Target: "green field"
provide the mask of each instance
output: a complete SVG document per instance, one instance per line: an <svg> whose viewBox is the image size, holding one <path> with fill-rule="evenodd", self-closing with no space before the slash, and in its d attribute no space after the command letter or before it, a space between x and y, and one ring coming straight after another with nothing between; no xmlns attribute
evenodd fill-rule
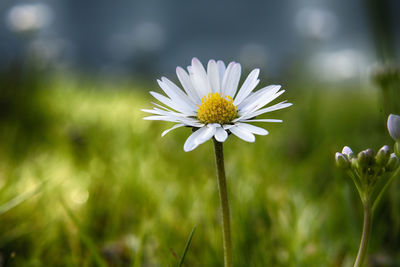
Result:
<svg viewBox="0 0 400 267"><path fill-rule="evenodd" d="M96 80L54 78L44 81L32 79L24 82L7 81L2 84L12 89L3 91L2 101L3 110L0 125L0 266L177 266L189 234L195 225L196 230L183 266L223 266L223 258L219 203L213 149L211 140L189 153L183 152L183 144L191 131L187 128L180 128L161 138L161 132L172 124L164 122L141 120L146 114L139 109L150 108L152 100L147 91L158 90L155 81L141 82L103 82ZM356 152L369 147L377 151L383 144L394 145L386 129L386 117L378 88L362 88L358 86L332 87L304 84L283 84L287 92L280 99L287 99L295 105L287 109L268 114L268 118L284 119L282 124L264 124L271 134L258 137L255 143L249 144L231 135L224 146L231 209L234 258L234 266L351 266L358 249L362 222L361 204L351 180L334 165L334 153L347 144ZM369 253L370 266L400 266L400 182L397 178L389 189L376 213Z"/></svg>

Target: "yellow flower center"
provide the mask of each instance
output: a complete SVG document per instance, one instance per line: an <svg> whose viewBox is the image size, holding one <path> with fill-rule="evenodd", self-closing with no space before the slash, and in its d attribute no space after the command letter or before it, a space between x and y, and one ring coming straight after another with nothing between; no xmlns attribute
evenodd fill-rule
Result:
<svg viewBox="0 0 400 267"><path fill-rule="evenodd" d="M198 105L198 109L197 116L199 120L203 123L214 123L225 124L231 122L237 115L237 106L233 105L233 101L232 97L228 96L223 97L222 93L211 93L207 95L209 96L204 96L201 100L201 105Z"/></svg>

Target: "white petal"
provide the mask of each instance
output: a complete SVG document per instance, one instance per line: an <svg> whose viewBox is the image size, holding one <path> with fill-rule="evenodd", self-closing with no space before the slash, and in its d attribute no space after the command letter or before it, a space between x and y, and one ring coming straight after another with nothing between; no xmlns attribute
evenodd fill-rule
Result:
<svg viewBox="0 0 400 267"><path fill-rule="evenodd" d="M272 95L279 91L279 88L276 87L276 85L269 85L260 89L255 92L251 93L248 97L246 97L238 107L240 109L242 109L250 105L259 100L261 95Z"/></svg>
<svg viewBox="0 0 400 267"><path fill-rule="evenodd" d="M238 106L238 110L241 110L243 115L243 113L256 110L264 106L276 98L284 92L284 89L280 92L278 92L281 86L279 85L272 85L263 88L259 90L253 94L247 99L246 99Z"/></svg>
<svg viewBox="0 0 400 267"><path fill-rule="evenodd" d="M157 100L175 110L189 115L195 115L195 112L191 109L189 109L185 106L187 105L180 106L179 103L173 101L169 98L165 96L155 92L151 91L150 94L157 99Z"/></svg>
<svg viewBox="0 0 400 267"><path fill-rule="evenodd" d="M239 120L242 122L271 122L282 123L283 121L279 119L250 119L248 120Z"/></svg>
<svg viewBox="0 0 400 267"><path fill-rule="evenodd" d="M158 104L154 102L152 102L150 103L158 107L160 107L159 108L155 108L152 110L163 111L168 111L166 112L170 115L173 115L179 117L185 117L192 116L192 115L179 112L176 112L168 108ZM148 112L147 110L142 109L143 111ZM156 113L152 112L150 113L154 113L154 114Z"/></svg>
<svg viewBox="0 0 400 267"><path fill-rule="evenodd" d="M161 80L162 81L158 80L157 81L159 85L172 101L179 103L179 105L184 106L188 109L190 109L193 111L197 110L195 104L189 99L187 95L183 93L183 91L172 82L168 79L162 76Z"/></svg>
<svg viewBox="0 0 400 267"><path fill-rule="evenodd" d="M166 116L175 117L178 119L185 118L183 119L193 120L195 119L188 117L187 116L187 115L180 113L167 110L163 110L158 108L155 108L151 109L142 109L142 111L153 114Z"/></svg>
<svg viewBox="0 0 400 267"><path fill-rule="evenodd" d="M238 122L237 127L241 129L246 130L254 134L261 135L268 135L269 132L266 130L260 127L255 126L250 124L244 123L239 123Z"/></svg>
<svg viewBox="0 0 400 267"><path fill-rule="evenodd" d="M166 107L163 106L154 102L152 102L150 103L162 109L168 111L172 111Z"/></svg>
<svg viewBox="0 0 400 267"><path fill-rule="evenodd" d="M208 63L207 70L208 77L212 92L215 93L220 93L220 81L218 68L217 64L214 60L210 60Z"/></svg>
<svg viewBox="0 0 400 267"><path fill-rule="evenodd" d="M174 126L162 132L161 136L163 137L164 136L169 132L177 128L185 126L184 124L175 124Z"/></svg>
<svg viewBox="0 0 400 267"><path fill-rule="evenodd" d="M188 66L187 68L189 75L192 75L193 74L193 70L192 66Z"/></svg>
<svg viewBox="0 0 400 267"><path fill-rule="evenodd" d="M228 124L221 126L224 128L222 129L228 130L233 127L236 127L236 125L232 124Z"/></svg>
<svg viewBox="0 0 400 267"><path fill-rule="evenodd" d="M214 135L216 140L219 142L223 142L227 139L228 135L226 131L221 127L217 127L216 130L215 135Z"/></svg>
<svg viewBox="0 0 400 267"><path fill-rule="evenodd" d="M230 132L235 135L241 139L248 142L254 142L255 140L255 136L250 132L241 128L237 127L233 127L228 130L232 131Z"/></svg>
<svg viewBox="0 0 400 267"><path fill-rule="evenodd" d="M220 60L217 61L217 62L219 73L219 79L221 84L224 76L225 70L226 72L226 67L224 62Z"/></svg>
<svg viewBox="0 0 400 267"><path fill-rule="evenodd" d="M180 117L185 117L182 113L172 112L163 110L156 108L152 108L154 109L141 109L141 111L153 114L158 115L166 116L179 118Z"/></svg>
<svg viewBox="0 0 400 267"><path fill-rule="evenodd" d="M171 99L174 97L171 97L177 95L182 98L186 101L186 102L191 103L189 97L188 99L188 95L183 92L181 88L178 87L175 83L171 81L167 78L165 77L161 77L161 81L169 87L169 91L171 91L172 96L168 95Z"/></svg>
<svg viewBox="0 0 400 267"><path fill-rule="evenodd" d="M291 104L293 103L284 103L287 101L282 101L284 102L281 102L272 106L265 108L252 112L246 114L235 120L233 121L239 121L255 117L261 115L265 113L270 112L281 109L286 108L293 105Z"/></svg>
<svg viewBox="0 0 400 267"><path fill-rule="evenodd" d="M213 137L216 131L216 128L219 127L220 127L220 125L216 123L212 123L214 124L209 124L205 126L210 129L211 129L211 137L203 137L207 139L203 141L205 141L209 140L212 136Z"/></svg>
<svg viewBox="0 0 400 267"><path fill-rule="evenodd" d="M207 74L203 66L200 61L196 58L192 58L192 72L193 72L190 76L191 81L195 89L199 92L200 92L200 95L204 96L208 95L211 91L210 85L208 79Z"/></svg>
<svg viewBox="0 0 400 267"><path fill-rule="evenodd" d="M154 109L141 109L141 111L153 114L160 115L164 115L161 111Z"/></svg>
<svg viewBox="0 0 400 267"><path fill-rule="evenodd" d="M148 116L143 118L143 120L157 120L174 122L183 124L188 126L197 127L201 127L205 125L202 123L201 123L195 119L191 118L179 117L172 115L155 115L153 116Z"/></svg>
<svg viewBox="0 0 400 267"><path fill-rule="evenodd" d="M259 69L254 69L248 76L241 87L233 103L234 105L238 105L252 92L259 82L258 76L259 74Z"/></svg>
<svg viewBox="0 0 400 267"><path fill-rule="evenodd" d="M225 92L228 85L230 74L234 65L237 63L233 62L230 62L226 68L226 70L224 72L223 78L221 80L221 93L225 95L227 94Z"/></svg>
<svg viewBox="0 0 400 267"><path fill-rule="evenodd" d="M257 110L263 107L277 98L286 91L284 90L282 90L272 95L267 96L269 97L264 97L263 95L262 99L261 97L259 102L258 100L257 106L253 109L256 110Z"/></svg>
<svg viewBox="0 0 400 267"><path fill-rule="evenodd" d="M203 143L212 138L215 133L216 129L215 127L202 127L190 135L186 141L184 145L184 152L188 152L194 149L199 145Z"/></svg>
<svg viewBox="0 0 400 267"><path fill-rule="evenodd" d="M229 64L229 65L223 79L221 92L225 95L230 96L233 98L235 96L240 78L241 74L241 65L238 63L234 63L233 65Z"/></svg>
<svg viewBox="0 0 400 267"><path fill-rule="evenodd" d="M142 119L147 120L157 120L174 122L183 124L189 126L196 127L200 127L204 126L204 124L193 118L182 117L180 116L176 116L172 114L162 114L164 115L152 116L145 117ZM160 113L155 113L156 111L153 113L158 114Z"/></svg>
<svg viewBox="0 0 400 267"><path fill-rule="evenodd" d="M177 67L176 72L179 80L182 86L188 95L189 98L196 104L200 104L202 96L199 95L193 86L190 80L190 78L189 76L183 68L179 67Z"/></svg>
<svg viewBox="0 0 400 267"><path fill-rule="evenodd" d="M158 120L165 121L176 122L180 122L176 120L177 119L172 117L166 116L146 116L148 117L144 117L143 120Z"/></svg>

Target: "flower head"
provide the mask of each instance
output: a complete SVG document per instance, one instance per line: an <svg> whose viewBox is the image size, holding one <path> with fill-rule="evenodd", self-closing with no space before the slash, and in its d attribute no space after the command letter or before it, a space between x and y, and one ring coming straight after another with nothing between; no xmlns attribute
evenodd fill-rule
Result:
<svg viewBox="0 0 400 267"><path fill-rule="evenodd" d="M184 151L190 151L213 137L220 142L224 142L230 133L248 142L255 142L255 135L267 135L269 131L248 123L253 122L282 122L282 120L274 119L254 119L259 115L291 106L292 104L285 101L268 107L264 107L283 93L280 85L270 85L253 92L259 81L259 69L253 69L238 90L241 73L241 64L232 62L226 67L223 61L209 60L206 70L197 58L193 58L191 66L188 66L188 74L182 67L177 67L176 72L183 90L164 76L157 82L167 96L154 92L150 92L162 105L155 103L153 109L142 109L154 115L145 117L146 120L159 120L175 122L173 127L163 132L162 136L174 129L184 126L192 127L194 131L188 138L184 145Z"/></svg>

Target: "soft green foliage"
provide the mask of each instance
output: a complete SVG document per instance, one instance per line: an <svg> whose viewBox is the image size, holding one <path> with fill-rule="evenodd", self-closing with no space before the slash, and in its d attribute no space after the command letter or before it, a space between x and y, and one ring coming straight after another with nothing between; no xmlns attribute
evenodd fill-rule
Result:
<svg viewBox="0 0 400 267"><path fill-rule="evenodd" d="M216 174L211 140L188 154L183 151L184 141L190 133L190 128L177 129L161 139L160 133L171 123L143 121L140 109L150 107L151 98L145 91L156 88L156 82L151 83L151 87L136 83L116 83L102 84L91 81L74 83L72 79L56 79L37 84L36 89L12 96L16 103L24 101L30 105L12 106L11 111L2 118L0 134L0 206L19 196L27 196L0 215L0 259L6 266L98 266L101 260L116 266L177 266L191 229L196 225L196 233L191 241L183 266L222 266L222 242ZM385 128L385 115L381 112L379 100L373 90L353 88L320 88L310 89L306 86L286 85L289 91L286 97L296 105L287 110L271 113L268 118L284 118L284 124L269 124L270 136L258 137L255 144L249 144L231 136L224 145L231 215L235 266L350 266L356 254L360 235L362 214L357 194L349 178L336 169L332 155L346 144L358 151L366 146L376 149L392 142ZM400 263L400 216L398 209L400 202L400 186L397 178L388 191L376 213L374 228L370 250L371 259Z"/></svg>

